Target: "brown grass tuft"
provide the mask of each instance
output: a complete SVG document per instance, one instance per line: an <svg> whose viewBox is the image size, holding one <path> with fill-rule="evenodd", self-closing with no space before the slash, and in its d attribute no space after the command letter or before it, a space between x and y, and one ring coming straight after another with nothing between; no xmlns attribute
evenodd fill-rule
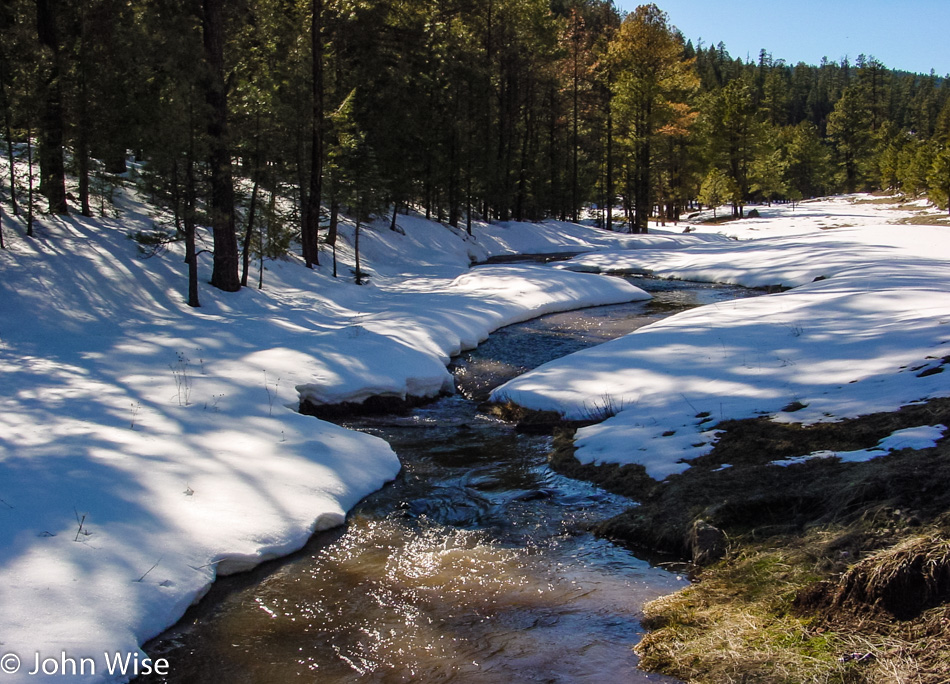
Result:
<svg viewBox="0 0 950 684"><path fill-rule="evenodd" d="M940 536L925 535L913 537L861 561L847 571L838 584L832 601L834 606L857 604L882 608L898 619L905 620L917 617L924 611L950 599L950 541Z"/></svg>

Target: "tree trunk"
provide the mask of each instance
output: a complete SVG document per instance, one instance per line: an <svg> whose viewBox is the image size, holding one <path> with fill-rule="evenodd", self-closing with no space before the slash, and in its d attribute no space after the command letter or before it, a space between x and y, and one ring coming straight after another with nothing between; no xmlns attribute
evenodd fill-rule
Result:
<svg viewBox="0 0 950 684"><path fill-rule="evenodd" d="M606 230L613 231L613 223L612 210L614 199L613 168L612 135L612 104L611 100L612 96L611 92L608 88L606 107L606 168L605 189L606 193L605 220L605 224Z"/></svg>
<svg viewBox="0 0 950 684"><path fill-rule="evenodd" d="M552 85L549 92L548 147L548 169L549 173L548 186L548 210L552 216L557 216L563 213L561 209L563 205L558 179L559 175L557 160L557 126L556 103L556 86Z"/></svg>
<svg viewBox="0 0 950 684"><path fill-rule="evenodd" d="M577 222L579 218L579 181L578 174L579 134L579 76L578 55L580 36L577 32L577 15L575 10L574 17L575 26L572 38L573 46L573 119L572 142L572 178L571 201L571 216L573 221Z"/></svg>
<svg viewBox="0 0 950 684"><path fill-rule="evenodd" d="M355 282L358 286L362 284L362 273L361 268L359 243L361 223L361 212L358 206L355 228L354 242L355 258ZM359 199L356 204L360 204Z"/></svg>
<svg viewBox="0 0 950 684"><path fill-rule="evenodd" d="M466 181L467 185L466 196L466 231L469 236L473 236L472 227L472 213L473 209L472 202L472 182L471 169L467 167L466 174Z"/></svg>
<svg viewBox="0 0 950 684"><path fill-rule="evenodd" d="M82 215L88 217L92 216L90 204L90 185L89 181L90 171L89 147L84 133L80 132L79 139L76 145L76 153L78 157L78 188Z"/></svg>
<svg viewBox="0 0 950 684"><path fill-rule="evenodd" d="M173 210L173 219L177 236L183 235L183 229L181 213L181 192L179 176L179 160L175 159L172 165L171 172L170 187L171 202Z"/></svg>
<svg viewBox="0 0 950 684"><path fill-rule="evenodd" d="M516 198L516 220L523 221L525 217L525 206L527 198L527 180L528 150L531 131L530 105L530 101L524 105L524 129L520 153L519 169Z"/></svg>
<svg viewBox="0 0 950 684"><path fill-rule="evenodd" d="M203 0L203 28L204 50L208 71L205 87L208 116L207 130L209 151L208 156L211 192L209 211L214 243L214 262L211 283L214 287L230 292L239 290L238 257L234 209L234 192L232 180L231 161L227 124L227 93L225 80L224 49L225 36L224 11L224 0Z"/></svg>
<svg viewBox="0 0 950 684"><path fill-rule="evenodd" d="M196 308L200 306L198 287L198 268L196 250L196 215L197 193L195 174L195 126L193 105L189 105L189 145L186 158L184 202L184 227L186 248L185 253L185 260L188 267L188 289L187 302L188 306Z"/></svg>
<svg viewBox="0 0 950 684"><path fill-rule="evenodd" d="M11 200L13 215L15 216L19 215L19 209L16 192L16 171L11 119L11 104L8 98L9 96L6 85L5 57L0 56L0 99L2 99L4 104L4 125L7 144L7 149L9 164L10 178Z"/></svg>
<svg viewBox="0 0 950 684"><path fill-rule="evenodd" d="M26 236L33 237L34 233L33 229L34 217L34 190L33 173L34 169L33 158L32 131L31 121L27 120L27 149L28 171L27 219L27 231Z"/></svg>
<svg viewBox="0 0 950 684"><path fill-rule="evenodd" d="M242 247L242 260L241 287L247 287L250 255L250 246L253 233L257 199L259 188L259 177L255 177L248 211L247 224Z"/></svg>
<svg viewBox="0 0 950 684"><path fill-rule="evenodd" d="M305 263L310 268L319 264L319 246L318 242L322 188L323 142L323 43L322 29L323 0L312 0L311 34L312 74L311 157L309 190L307 198L307 207L303 240Z"/></svg>
<svg viewBox="0 0 950 684"><path fill-rule="evenodd" d="M248 211L247 224L242 246L242 260L241 287L247 287L251 244L258 194L262 172L261 168L263 164L260 146L260 110L258 110L255 121L255 147L251 163L250 173L253 178L253 187Z"/></svg>
<svg viewBox="0 0 950 684"><path fill-rule="evenodd" d="M81 10L80 22L79 73L78 131L75 149L78 165L78 189L82 215L88 217L92 216L90 205L90 155L89 134L91 127L89 112L87 84L87 66L86 62L87 48L86 44L87 32L85 21L85 13Z"/></svg>
<svg viewBox="0 0 950 684"><path fill-rule="evenodd" d="M59 42L59 32L56 23L56 0L36 0L37 32L40 43L49 50L51 56L49 69L43 80L43 103L39 135L40 147L41 187L47 198L49 214L68 214L65 184L65 166L63 145L64 135L64 123L61 72L61 52Z"/></svg>
<svg viewBox="0 0 950 684"><path fill-rule="evenodd" d="M331 196L330 209L330 221L327 240L332 245L333 277L338 277L337 268L337 248L338 232L339 202L335 197Z"/></svg>
<svg viewBox="0 0 950 684"><path fill-rule="evenodd" d="M635 201L635 228L634 232L643 234L648 233L648 226L649 218L652 207L651 184L652 180L651 171L651 149L652 117L651 104L647 102L641 113L637 135L638 139L636 160Z"/></svg>

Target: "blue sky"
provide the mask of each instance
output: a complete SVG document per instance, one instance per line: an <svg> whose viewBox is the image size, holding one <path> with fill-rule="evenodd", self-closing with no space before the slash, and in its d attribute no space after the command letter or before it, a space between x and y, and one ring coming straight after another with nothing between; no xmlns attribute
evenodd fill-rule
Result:
<svg viewBox="0 0 950 684"><path fill-rule="evenodd" d="M858 54L872 55L889 68L925 73L933 69L941 76L950 74L950 43L946 38L950 25L950 0L784 0L780 2L769 0L656 0L656 4L669 15L671 23L695 44L700 37L706 46L723 41L732 57L757 59L761 47L777 58L794 64L800 61L817 65L824 55L836 62L847 56L853 63ZM614 0L622 11L631 11L644 2L634 0Z"/></svg>

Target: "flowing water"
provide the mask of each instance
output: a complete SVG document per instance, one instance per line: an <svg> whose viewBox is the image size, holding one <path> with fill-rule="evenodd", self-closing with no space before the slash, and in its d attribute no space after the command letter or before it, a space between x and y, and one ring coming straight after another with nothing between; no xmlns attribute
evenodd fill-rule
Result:
<svg viewBox="0 0 950 684"><path fill-rule="evenodd" d="M347 426L381 436L393 446L405 467L395 482L363 501L340 529L318 535L301 552L238 577L224 578L176 627L145 647L151 657L168 659L172 674L143 681L280 683L290 681L323 682L666 682L670 679L640 671L631 648L642 634L638 619L643 603L685 585L685 580L589 533L591 525L626 508L630 501L552 472L545 464L551 438L517 433L513 427L476 410L491 388L541 363L624 334L676 311L751 294L738 288L635 278L634 283L654 293L654 300L551 315L497 331L481 347L458 358L454 366L459 392L401 416L361 417L342 422Z"/></svg>

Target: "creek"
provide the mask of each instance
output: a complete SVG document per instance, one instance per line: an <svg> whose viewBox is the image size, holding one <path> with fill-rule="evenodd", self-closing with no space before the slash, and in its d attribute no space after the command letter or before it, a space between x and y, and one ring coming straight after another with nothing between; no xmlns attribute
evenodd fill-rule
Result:
<svg viewBox="0 0 950 684"><path fill-rule="evenodd" d="M653 294L654 300L549 315L497 331L479 347L458 357L452 366L459 392L401 415L351 417L339 423L385 438L400 457L404 467L396 481L362 501L341 528L316 535L302 551L239 576L222 578L177 626L145 646L149 656L169 660L171 675L138 680L144 682L234 683L331 682L468 682L509 684L523 682L672 682L667 678L639 671L632 647L643 635L638 619L644 603L686 585L686 580L590 533L592 525L631 506L631 501L553 472L547 465L551 437L518 433L513 426L478 411L491 388L540 364L618 336L684 309L755 294L742 288L632 277L630 281Z"/></svg>

